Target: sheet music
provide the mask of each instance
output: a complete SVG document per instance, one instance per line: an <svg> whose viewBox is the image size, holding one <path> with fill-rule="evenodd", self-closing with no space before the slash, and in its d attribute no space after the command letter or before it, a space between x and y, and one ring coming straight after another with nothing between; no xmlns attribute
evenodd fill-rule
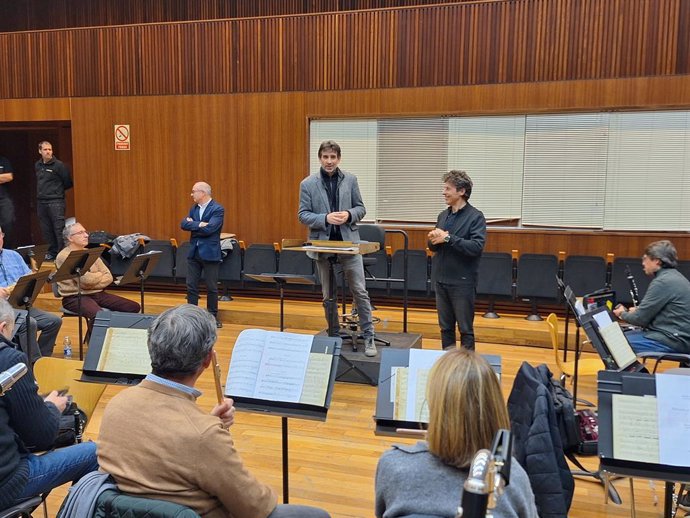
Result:
<svg viewBox="0 0 690 518"><path fill-rule="evenodd" d="M428 372L436 361L446 352L429 350L411 349L409 356L409 369L407 389L406 410L405 415L407 420L416 420L420 415L421 406L420 402L425 398L426 384L426 380L428 376ZM424 385L420 385L417 381L421 374Z"/></svg>
<svg viewBox="0 0 690 518"><path fill-rule="evenodd" d="M232 355L226 386L226 392L231 395L249 397L273 401L299 402L304 388L305 376L313 339L311 335L254 330L244 330L238 337Z"/></svg>
<svg viewBox="0 0 690 518"><path fill-rule="evenodd" d="M111 327L106 330L106 335L97 368L98 371L127 374L145 375L151 372L151 363L147 343L147 329L115 328Z"/></svg>
<svg viewBox="0 0 690 518"><path fill-rule="evenodd" d="M639 396L620 394L612 394L613 454L616 459L659 464L659 431L657 417L657 399L653 396Z"/></svg>
<svg viewBox="0 0 690 518"><path fill-rule="evenodd" d="M611 324L599 329L601 336L619 368L624 368L635 362L637 358L633 350L618 323L612 322Z"/></svg>
<svg viewBox="0 0 690 518"><path fill-rule="evenodd" d="M254 397L256 382L262 357L265 340L265 331L256 329L249 329L241 332L236 341L232 353L228 375L226 381L226 394L248 397Z"/></svg>
<svg viewBox="0 0 690 518"><path fill-rule="evenodd" d="M394 402L394 414L393 418L396 420L403 421L407 420L406 416L407 406L407 401L409 370L407 367L393 367L394 376L396 380Z"/></svg>
<svg viewBox="0 0 690 518"><path fill-rule="evenodd" d="M613 322L608 312L606 311L601 311L594 314L593 317L597 325L600 329L604 328L608 326Z"/></svg>
<svg viewBox="0 0 690 518"><path fill-rule="evenodd" d="M299 402L303 404L307 404L319 406L324 406L328 387L333 356L327 353L315 353L313 352L309 354L309 358L304 379L304 384Z"/></svg>
<svg viewBox="0 0 690 518"><path fill-rule="evenodd" d="M690 443L688 439L690 432L690 376L678 374L656 374L656 383L658 414L659 440L660 444L659 460L663 464L678 466L690 466Z"/></svg>
<svg viewBox="0 0 690 518"><path fill-rule="evenodd" d="M414 421L425 423L429 423L429 411L428 402L426 396L426 390L430 369L426 368L417 370L415 408Z"/></svg>

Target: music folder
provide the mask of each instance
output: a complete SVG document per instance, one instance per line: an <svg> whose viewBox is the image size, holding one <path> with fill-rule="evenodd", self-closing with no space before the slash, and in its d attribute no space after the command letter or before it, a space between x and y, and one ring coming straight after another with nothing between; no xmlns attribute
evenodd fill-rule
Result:
<svg viewBox="0 0 690 518"><path fill-rule="evenodd" d="M131 385L139 383L151 370L150 358L148 353L147 338L147 332L156 315L107 311L99 311L95 319L87 353L84 362L81 381L112 384Z"/></svg>

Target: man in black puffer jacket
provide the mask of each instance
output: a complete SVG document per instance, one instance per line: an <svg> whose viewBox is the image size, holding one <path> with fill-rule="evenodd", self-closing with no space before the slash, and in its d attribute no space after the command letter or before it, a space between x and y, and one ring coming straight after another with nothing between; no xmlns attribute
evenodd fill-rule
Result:
<svg viewBox="0 0 690 518"><path fill-rule="evenodd" d="M508 401L508 408L514 440L513 455L528 474L540 518L567 518L574 491L574 480L566 461L554 406L549 386L550 374L545 364L535 368L524 361L515 379Z"/></svg>

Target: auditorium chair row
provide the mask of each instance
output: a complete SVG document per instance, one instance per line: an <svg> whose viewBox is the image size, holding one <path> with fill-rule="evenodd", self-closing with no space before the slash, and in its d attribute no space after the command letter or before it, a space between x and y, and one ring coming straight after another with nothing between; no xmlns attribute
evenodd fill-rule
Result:
<svg viewBox="0 0 690 518"><path fill-rule="evenodd" d="M520 254L514 250L510 253L485 252L480 259L477 293L492 303L495 299L532 301L534 313L537 301L556 302L561 298L556 278L560 278L578 296L604 289L614 290L618 301L627 304L632 302L626 269L630 270L636 282L640 297L644 296L650 279L645 276L639 258L605 256L587 256L559 254ZM242 287L260 288L260 284L247 278L244 274L281 273L314 276L314 265L304 252L280 249L279 243L246 245L240 240L224 258L219 273L219 281ZM402 295L404 272L404 250L392 251L390 247L385 247L377 252L366 257L366 270L369 288L375 294L394 296ZM141 242L137 254L158 250L163 253L151 277L159 281L184 282L189 242L179 245L172 239L168 241L153 240L147 243ZM412 297L433 297L433 279L431 265L431 253L427 250L408 250L408 268L407 287ZM110 260L110 266L114 275L121 275L126 269L129 261L106 253ZM690 278L690 261L680 261L679 270Z"/></svg>

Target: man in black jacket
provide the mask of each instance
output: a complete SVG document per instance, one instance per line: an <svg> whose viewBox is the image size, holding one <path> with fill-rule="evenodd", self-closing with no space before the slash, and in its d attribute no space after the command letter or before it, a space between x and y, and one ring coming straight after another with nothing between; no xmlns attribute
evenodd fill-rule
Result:
<svg viewBox="0 0 690 518"><path fill-rule="evenodd" d="M19 501L45 492L68 482L77 480L87 473L98 469L95 443L90 442L59 449L39 456L30 453L29 449L41 451L52 447L58 435L60 415L67 403L67 398L53 391L43 400L38 394L35 380L30 370L0 399L0 509L4 509ZM10 305L4 300L0 300L0 372L6 371L19 363L28 363L24 354L14 349L10 341L14 324L14 313Z"/></svg>
<svg viewBox="0 0 690 518"><path fill-rule="evenodd" d="M64 248L62 234L65 224L65 191L73 187L70 171L64 163L54 157L51 143L43 140L39 145L40 160L36 162L35 167L37 178L38 217L44 239L49 245L49 249L46 255L46 260L54 260L58 252Z"/></svg>
<svg viewBox="0 0 690 518"><path fill-rule="evenodd" d="M435 280L435 295L443 349L456 347L456 338L455 325L460 329L462 347L475 350L475 340L473 326L475 296L479 263L486 239L486 223L483 213L468 203L472 191L473 183L465 171L452 170L441 178L444 183L443 195L448 208L439 214L436 226L428 235L428 246L435 254L432 260L432 276Z"/></svg>

